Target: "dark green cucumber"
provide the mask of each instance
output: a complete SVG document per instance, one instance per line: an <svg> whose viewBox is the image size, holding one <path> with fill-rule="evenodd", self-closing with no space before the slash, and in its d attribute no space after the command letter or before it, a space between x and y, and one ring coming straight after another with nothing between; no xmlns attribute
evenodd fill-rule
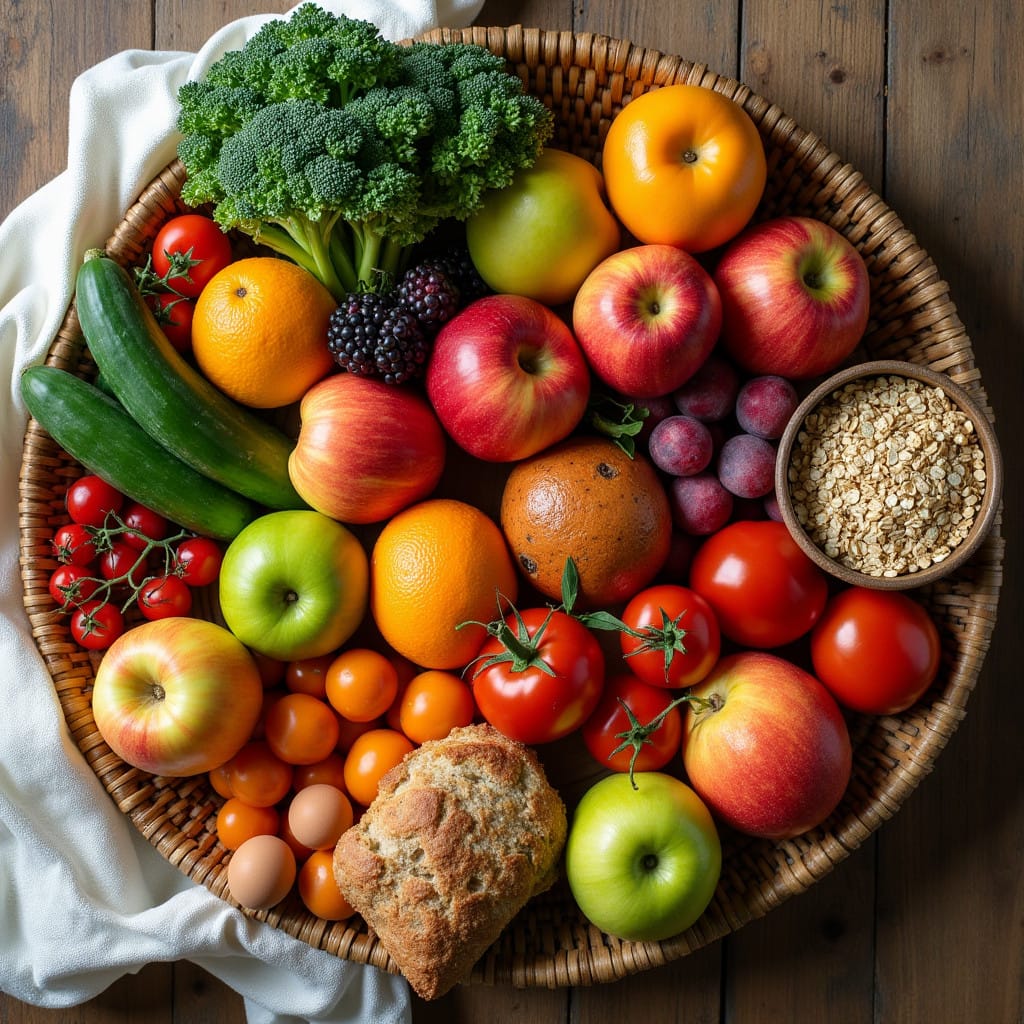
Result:
<svg viewBox="0 0 1024 1024"><path fill-rule="evenodd" d="M258 506L205 476L175 457L149 435L113 399L71 373L54 366L35 366L24 370L20 379L21 394L33 417L67 453L88 470L130 497L184 528L215 539L230 540L258 515Z"/></svg>
<svg viewBox="0 0 1024 1024"><path fill-rule="evenodd" d="M129 273L116 262L102 255L89 255L77 274L76 302L79 321L90 350L107 385L138 424L165 448L206 476L273 510L307 507L290 482L287 463L294 444L285 434L226 396L197 371L170 345Z"/></svg>

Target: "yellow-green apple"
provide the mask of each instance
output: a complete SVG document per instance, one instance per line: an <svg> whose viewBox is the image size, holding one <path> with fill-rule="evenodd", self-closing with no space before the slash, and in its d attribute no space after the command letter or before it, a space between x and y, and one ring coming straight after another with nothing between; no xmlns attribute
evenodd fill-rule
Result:
<svg viewBox="0 0 1024 1024"><path fill-rule="evenodd" d="M724 657L704 680L692 688L684 725L683 758L688 779L719 821L743 833L772 840L793 837L821 824L837 806L849 783L852 763L851 743L845 719L836 701L818 679L791 661L767 652L744 651Z"/></svg>
<svg viewBox="0 0 1024 1024"><path fill-rule="evenodd" d="M220 609L227 627L247 646L266 657L289 661L321 656L336 650L351 636L361 622L368 604L369 558L357 537L344 525L314 510L288 510L264 514L245 527L226 548L219 578Z"/></svg>
<svg viewBox="0 0 1024 1024"><path fill-rule="evenodd" d="M766 221L745 231L725 248L713 275L721 296L723 311L722 339L725 350L742 368L753 374L772 374L795 379L807 379L830 371L850 355L861 340L869 318L870 284L865 262L855 247L839 232L823 222L808 217L786 216Z"/></svg>
<svg viewBox="0 0 1024 1024"><path fill-rule="evenodd" d="M97 730L114 753L126 763L156 775L182 777L205 773L227 762L249 740L262 708L263 689L257 664L245 646L225 628L212 622L188 617L173 617L139 624L121 635L105 653L96 673L92 696L92 708Z"/></svg>
<svg viewBox="0 0 1024 1024"><path fill-rule="evenodd" d="M609 775L586 790L573 815L566 845L566 875L575 900L586 917L601 930L626 940L657 942L687 930L702 914L713 897L721 872L721 847L717 829L709 810L692 788L673 776L659 772L639 772L632 778L627 774Z"/></svg>
<svg viewBox="0 0 1024 1024"><path fill-rule="evenodd" d="M710 275L696 259L684 250L668 245L652 244L623 249L606 258L589 274L577 292L571 316L576 337L597 377L622 394L638 396L664 396L683 385L706 361L718 338L722 320L722 309L718 291Z"/></svg>
<svg viewBox="0 0 1024 1024"><path fill-rule="evenodd" d="M531 167L518 172L508 187L488 193L480 210L466 220L466 239L471 259L485 282L496 292L524 295L553 306L568 302L591 269L620 246L620 225L607 204L602 174L588 161L564 151L546 148Z"/></svg>
<svg viewBox="0 0 1024 1024"><path fill-rule="evenodd" d="M360 524L379 522L432 493L442 476L446 455L444 432L429 404L415 391L354 374L338 373L313 386L303 397L299 409L301 422L297 441L289 457L288 470L293 486L310 507L341 522Z"/></svg>
<svg viewBox="0 0 1024 1024"><path fill-rule="evenodd" d="M473 302L446 324L437 335L426 373L426 392L441 423L454 442L475 457L495 463L524 459L566 437L578 424L585 413L590 391L590 376L586 360L570 329L548 306L522 295L491 295Z"/></svg>

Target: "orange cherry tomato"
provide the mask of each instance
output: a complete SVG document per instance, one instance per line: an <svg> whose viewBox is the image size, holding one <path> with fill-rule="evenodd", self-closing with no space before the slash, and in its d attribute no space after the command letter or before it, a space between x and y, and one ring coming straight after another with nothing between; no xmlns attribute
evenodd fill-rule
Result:
<svg viewBox="0 0 1024 1024"><path fill-rule="evenodd" d="M334 786L340 789L344 789L344 757L336 751L329 754L323 760L306 765L294 766L292 788L297 792L312 785L324 783Z"/></svg>
<svg viewBox="0 0 1024 1024"><path fill-rule="evenodd" d="M230 761L214 769L208 773L209 782L216 793L225 798L231 798L234 794L231 787L230 770Z"/></svg>
<svg viewBox="0 0 1024 1024"><path fill-rule="evenodd" d="M413 742L400 732L381 727L365 733L356 739L345 760L345 789L352 799L364 806L368 806L376 796L380 778L401 761L403 757L414 749Z"/></svg>
<svg viewBox="0 0 1024 1024"><path fill-rule="evenodd" d="M341 893L334 878L332 864L333 851L321 850L309 854L298 874L298 891L303 902L310 912L323 920L334 921L344 920L353 915L354 910Z"/></svg>
<svg viewBox="0 0 1024 1024"><path fill-rule="evenodd" d="M335 748L338 738L338 718L324 701L305 693L288 693L269 708L265 717L264 730L266 741L272 751L282 760L291 765L313 764L326 758Z"/></svg>
<svg viewBox="0 0 1024 1024"><path fill-rule="evenodd" d="M292 767L276 756L264 740L251 740L229 761L229 777L233 795L251 806L269 807L283 799L292 787Z"/></svg>
<svg viewBox="0 0 1024 1024"><path fill-rule="evenodd" d="M336 746L336 750L343 755L347 754L358 737L369 731L382 727L387 724L383 718L374 719L368 722L353 722L339 716L339 736ZM400 731L399 725L392 725L396 731Z"/></svg>
<svg viewBox="0 0 1024 1024"><path fill-rule="evenodd" d="M603 147L602 166L609 200L620 221L640 242L669 244L694 253L710 250L734 237L750 220L762 196L767 178L767 166L763 143L755 124L739 104L713 88L679 83L646 92L627 103L612 121Z"/></svg>
<svg viewBox="0 0 1024 1024"><path fill-rule="evenodd" d="M422 670L402 655L392 654L389 659L395 667L398 675L398 689L395 697L384 716L387 726L401 732L400 716L401 701L408 684Z"/></svg>
<svg viewBox="0 0 1024 1024"><path fill-rule="evenodd" d="M221 844L229 850L235 850L248 839L256 835L273 835L279 833L280 817L278 810L272 806L253 806L235 797L227 800L218 812L216 820L216 831Z"/></svg>
<svg viewBox="0 0 1024 1024"><path fill-rule="evenodd" d="M322 699L326 697L326 673L335 657L334 653L320 656L289 662L284 673L284 684L291 692L304 693Z"/></svg>
<svg viewBox="0 0 1024 1024"><path fill-rule="evenodd" d="M286 664L281 661L255 651L250 651L259 671L261 681L265 689L269 689L279 684L284 679Z"/></svg>
<svg viewBox="0 0 1024 1024"><path fill-rule="evenodd" d="M439 670L427 670L413 678L406 688L401 702L399 715L401 730L414 743L420 744L428 740L444 738L454 727L470 725L477 711L471 688L456 674Z"/></svg>
<svg viewBox="0 0 1024 1024"><path fill-rule="evenodd" d="M394 700L398 690L398 673L394 664L381 653L367 648L353 648L339 654L328 669L326 680L326 693L328 701L340 715L352 721L363 722L377 718L385 713Z"/></svg>

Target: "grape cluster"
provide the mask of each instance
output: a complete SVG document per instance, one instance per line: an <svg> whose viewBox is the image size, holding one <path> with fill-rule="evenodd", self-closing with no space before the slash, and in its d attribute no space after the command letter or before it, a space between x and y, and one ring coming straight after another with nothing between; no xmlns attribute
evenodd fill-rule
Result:
<svg viewBox="0 0 1024 1024"><path fill-rule="evenodd" d="M778 507L773 493L777 442L799 401L794 383L776 374L744 378L730 361L714 352L699 370L665 401L648 403L653 424L647 438L648 452L655 465L669 477L667 487L676 526L686 534L699 537L714 533L733 518L778 517Z"/></svg>

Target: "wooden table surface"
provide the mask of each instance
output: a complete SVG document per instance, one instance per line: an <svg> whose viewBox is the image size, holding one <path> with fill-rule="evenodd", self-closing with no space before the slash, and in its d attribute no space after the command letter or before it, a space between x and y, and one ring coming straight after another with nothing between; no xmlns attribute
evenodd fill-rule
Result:
<svg viewBox="0 0 1024 1024"><path fill-rule="evenodd" d="M669 0L636 4L624 0L488 0L477 24L520 24L607 34L708 64L770 98L866 175L934 259L967 326L995 415L1008 467L1003 531L1009 542L996 633L968 712L929 776L892 821L820 883L743 930L683 960L613 984L571 991L462 987L432 1005L414 1001L413 1021L618 1024L622 1021L1009 1024L1024 1021L1024 810L1020 751L1024 701L1020 675L1022 603L1020 438L1024 433L1024 287L1024 183L1019 132L1024 121L1024 6L1013 0L857 0L830 4L808 0ZM288 0L50 0L5 0L0 12L0 217L65 166L67 93L77 72L127 47L194 50L219 25L242 14L287 10ZM0 994L0 1023L47 1024L57 1021L235 1022L245 1020L241 998L198 969L183 963L148 966L76 1011L42 1011Z"/></svg>

